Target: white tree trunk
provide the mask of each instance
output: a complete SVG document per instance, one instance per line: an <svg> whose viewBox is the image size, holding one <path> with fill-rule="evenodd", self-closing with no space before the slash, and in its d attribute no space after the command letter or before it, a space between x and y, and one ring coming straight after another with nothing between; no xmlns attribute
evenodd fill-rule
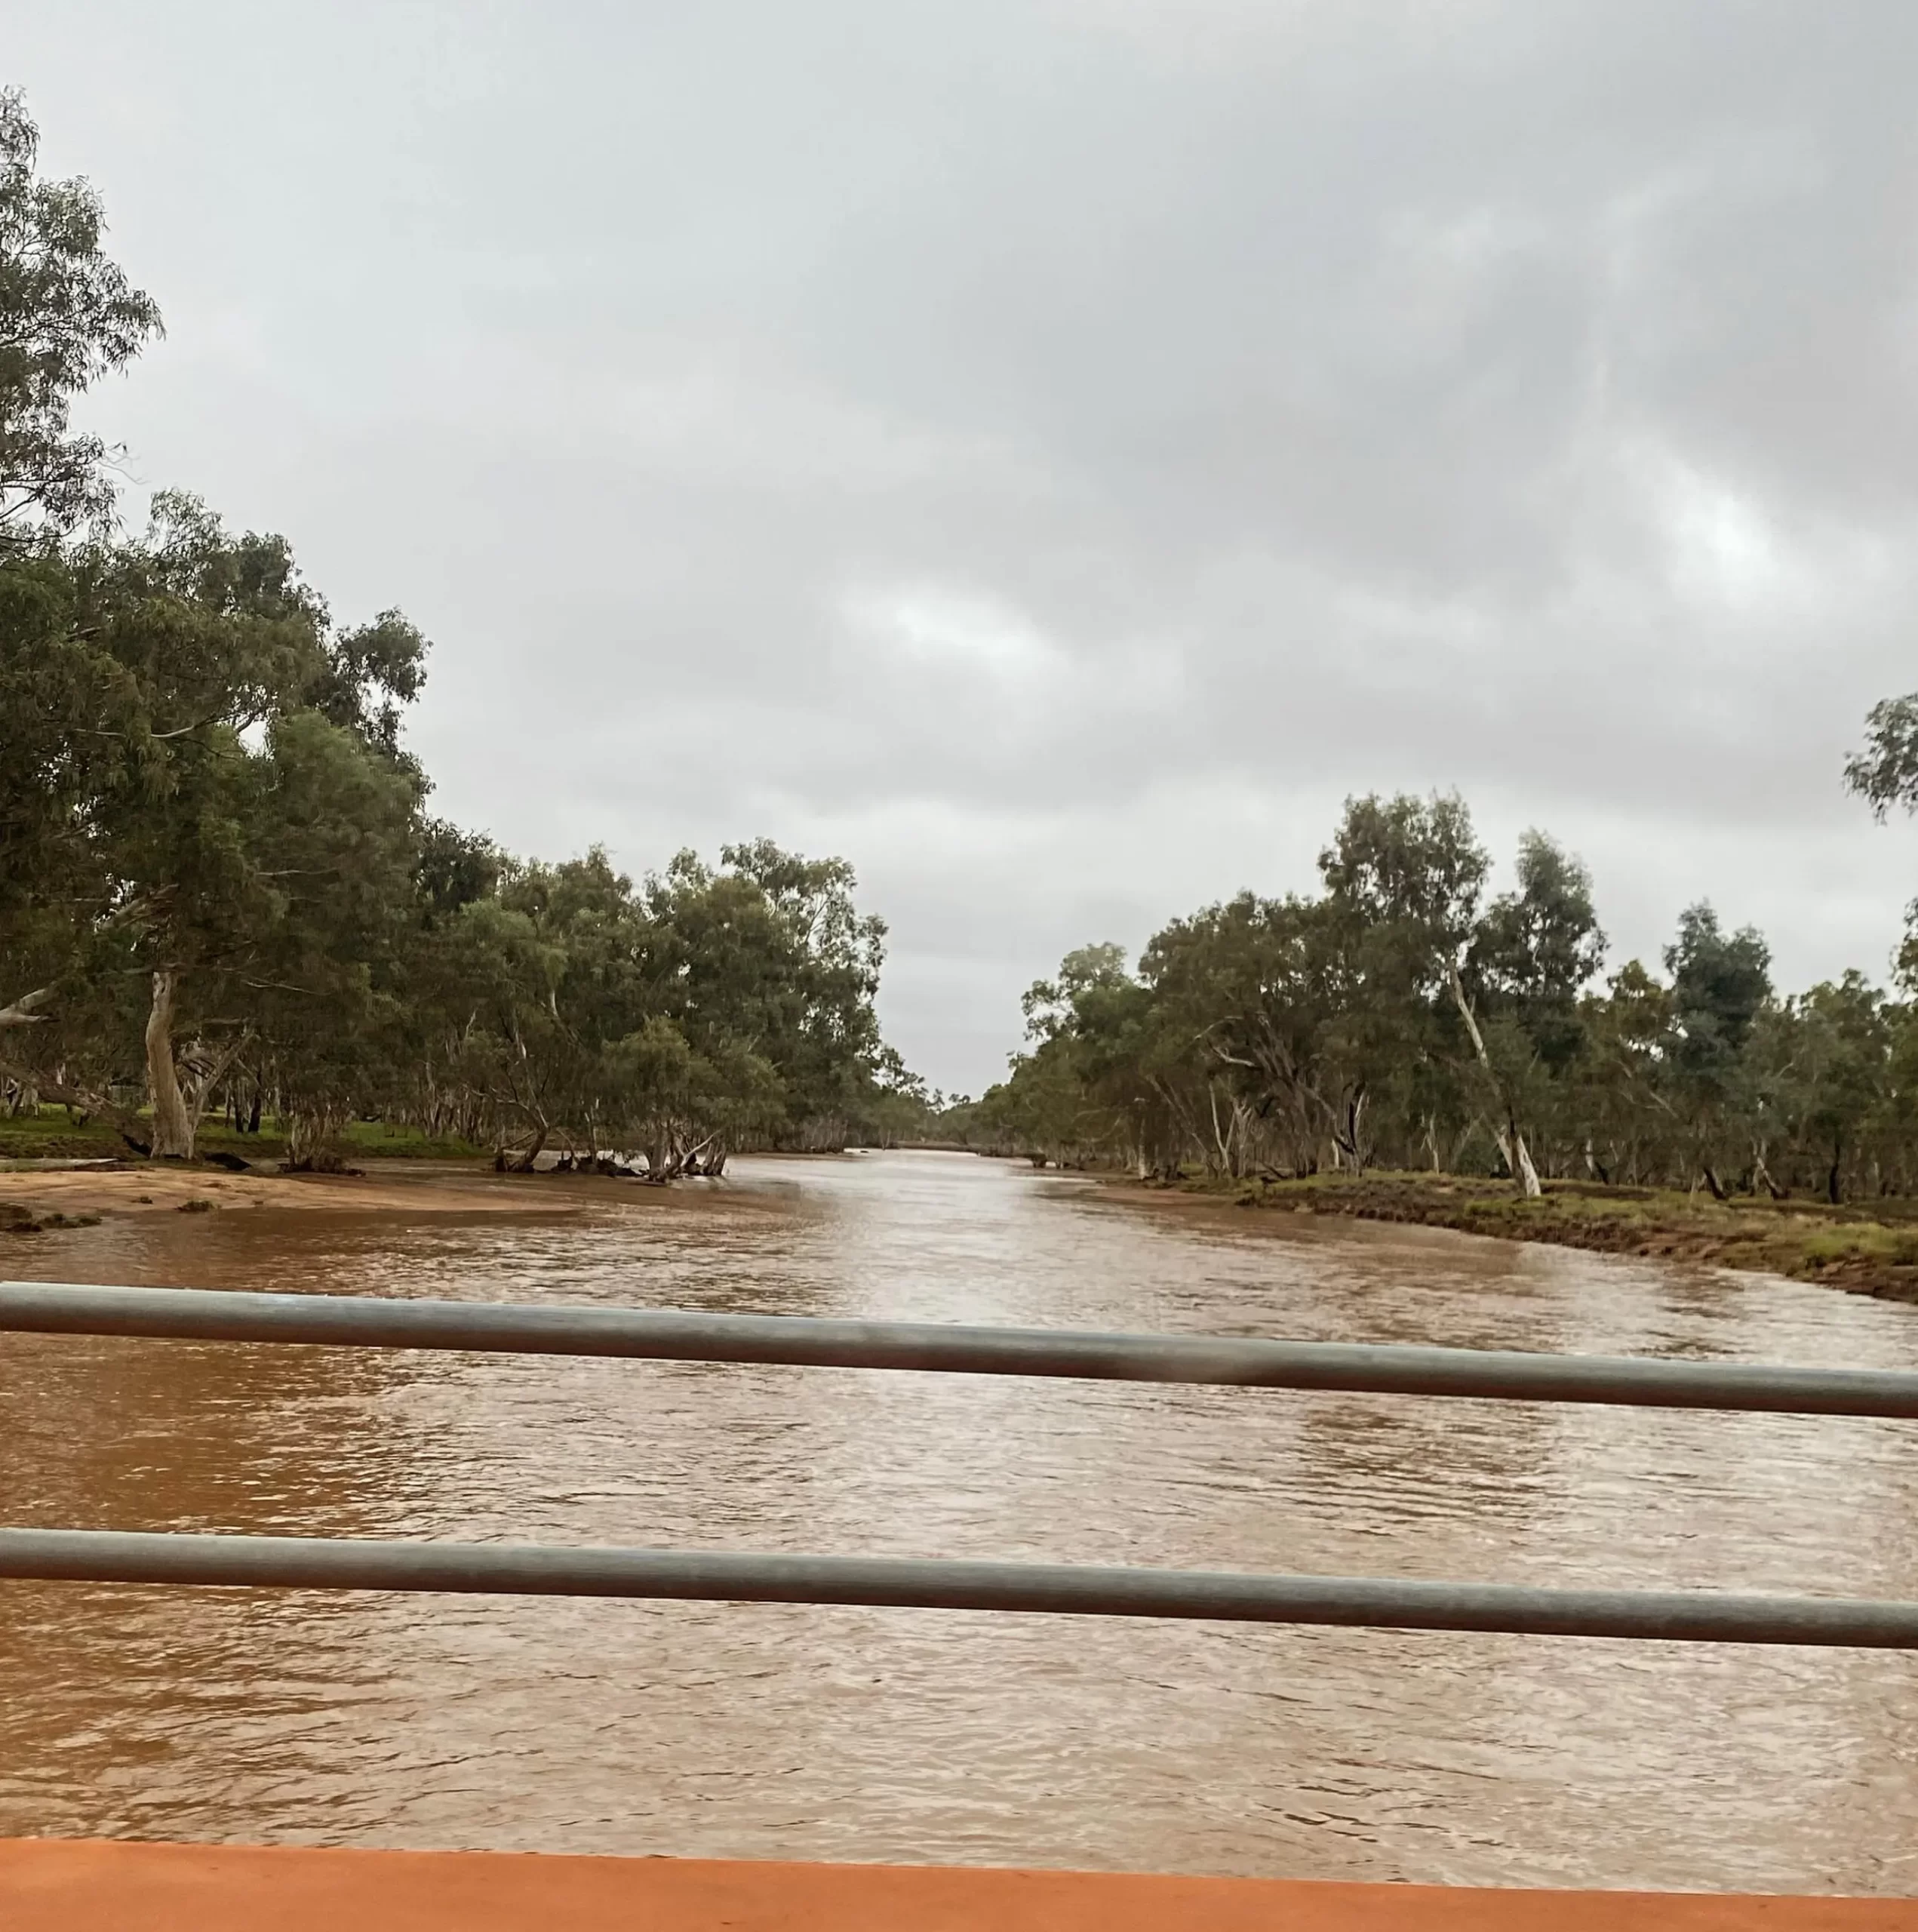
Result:
<svg viewBox="0 0 1918 1932"><path fill-rule="evenodd" d="M1511 1147L1508 1159L1512 1161L1524 1196L1535 1198L1542 1196L1542 1185L1525 1139L1515 1120L1510 1128Z"/></svg>
<svg viewBox="0 0 1918 1932"><path fill-rule="evenodd" d="M177 979L172 969L162 969L152 974L152 1001L145 1031L145 1048L152 1121L152 1154L155 1158L190 1159L194 1152L195 1123L180 1086L173 1049L172 1033Z"/></svg>
<svg viewBox="0 0 1918 1932"><path fill-rule="evenodd" d="M1479 1062L1494 1088L1506 1125L1495 1130L1498 1143L1510 1170L1526 1198L1538 1198L1542 1195L1542 1186L1503 1084L1492 1068L1480 1029L1463 989L1462 980L1455 961L1449 965L1449 979L1455 1003L1467 1029Z"/></svg>

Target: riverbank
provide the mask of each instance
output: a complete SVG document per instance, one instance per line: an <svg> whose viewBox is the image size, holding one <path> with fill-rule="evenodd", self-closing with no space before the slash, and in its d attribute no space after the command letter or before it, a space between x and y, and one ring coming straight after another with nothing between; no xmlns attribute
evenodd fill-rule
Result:
<svg viewBox="0 0 1918 1932"><path fill-rule="evenodd" d="M77 1123L62 1109L48 1107L35 1114L0 1115L0 1160L38 1159L90 1160L130 1158L131 1151L111 1125L97 1118ZM376 1121L355 1121L346 1124L340 1137L340 1148L351 1159L490 1159L490 1150L456 1139L431 1137L414 1129ZM215 1118L201 1123L195 1141L200 1154L237 1157L255 1165L269 1166L285 1160L287 1149L284 1137L270 1126L260 1133L238 1133L225 1120Z"/></svg>
<svg viewBox="0 0 1918 1932"><path fill-rule="evenodd" d="M216 1212L266 1208L333 1212L430 1214L555 1213L584 1204L581 1192L534 1186L483 1169L315 1175L237 1174L201 1167L142 1163L124 1167L46 1168L0 1172L0 1233L29 1234L96 1223L105 1215Z"/></svg>
<svg viewBox="0 0 1918 1932"><path fill-rule="evenodd" d="M1188 1180L1171 1184L1114 1180L1114 1185L1151 1198L1220 1198L1255 1211L1336 1215L1363 1220L1440 1227L1509 1241L1546 1243L1594 1251L1778 1274L1883 1299L1918 1303L1918 1201L1883 1201L1867 1206L1835 1206L1806 1200L1716 1200L1673 1192L1563 1182L1548 1183L1543 1198L1526 1200L1505 1183L1417 1174L1382 1173L1357 1177L1329 1174L1281 1182Z"/></svg>

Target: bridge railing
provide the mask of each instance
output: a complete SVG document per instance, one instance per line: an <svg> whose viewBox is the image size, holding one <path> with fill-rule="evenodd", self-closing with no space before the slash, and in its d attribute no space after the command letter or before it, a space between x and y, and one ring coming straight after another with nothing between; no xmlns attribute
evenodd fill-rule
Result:
<svg viewBox="0 0 1918 1932"><path fill-rule="evenodd" d="M16 1528L0 1530L0 1578L123 1583L578 1595L1108 1615L1577 1636L1918 1649L1918 1601L1715 1592L1546 1589L1468 1583L840 1556ZM987 1374L1918 1420L1918 1374L1661 1359L731 1315L691 1312L33 1283L0 1283L0 1332L495 1352Z"/></svg>

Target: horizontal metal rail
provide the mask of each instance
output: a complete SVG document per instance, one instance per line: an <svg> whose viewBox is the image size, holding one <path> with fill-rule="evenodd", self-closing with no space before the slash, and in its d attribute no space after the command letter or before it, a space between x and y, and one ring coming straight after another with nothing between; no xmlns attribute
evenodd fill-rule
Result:
<svg viewBox="0 0 1918 1932"><path fill-rule="evenodd" d="M293 1343L962 1373L1797 1414L1918 1419L1918 1374L1399 1346L1173 1336L624 1309L57 1284L0 1282L0 1331L247 1342Z"/></svg>
<svg viewBox="0 0 1918 1932"><path fill-rule="evenodd" d="M1539 1589L1518 1586L1011 1563L486 1544L392 1542L64 1530L0 1529L0 1578L97 1583L581 1596L1076 1614L1567 1636L1918 1649L1918 1602L1679 1592Z"/></svg>

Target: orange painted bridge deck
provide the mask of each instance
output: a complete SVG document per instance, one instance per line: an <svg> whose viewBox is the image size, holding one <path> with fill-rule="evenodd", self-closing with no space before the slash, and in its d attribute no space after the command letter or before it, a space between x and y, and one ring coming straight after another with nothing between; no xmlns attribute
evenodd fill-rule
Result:
<svg viewBox="0 0 1918 1932"><path fill-rule="evenodd" d="M0 1928L12 1932L1918 1932L1918 1900L1449 1887L1028 1870L24 1840L0 1842Z"/></svg>

